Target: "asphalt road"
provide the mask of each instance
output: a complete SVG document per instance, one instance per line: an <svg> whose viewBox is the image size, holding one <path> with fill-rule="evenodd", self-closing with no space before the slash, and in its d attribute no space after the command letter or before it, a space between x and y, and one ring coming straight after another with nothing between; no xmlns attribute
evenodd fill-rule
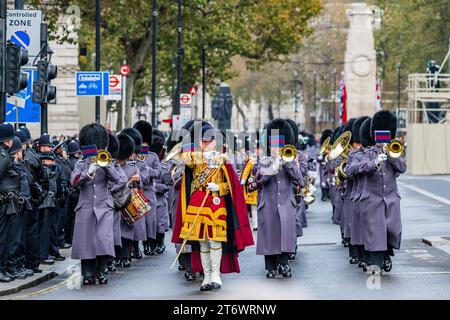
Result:
<svg viewBox="0 0 450 320"><path fill-rule="evenodd" d="M308 212L309 227L304 230L304 236L298 240L299 252L296 260L291 263L293 277L289 279L266 279L263 257L255 255L255 247L251 247L240 255L241 274L223 275L224 287L218 292L200 293L199 288L201 281L191 282L184 281L183 273L176 270L170 270L170 266L175 256L175 250L171 244L167 244L167 251L161 256L146 257L142 260L133 262L130 269L119 271L111 275L108 286L95 286L79 288L79 270L70 277L59 277L39 286L9 297L15 299L125 299L130 300L153 299L284 299L450 299L450 255L442 250L429 246L422 242L422 238L428 236L450 236L450 177L410 177L406 176L401 178L399 187L402 197L403 237L402 246L393 259L393 270L380 277L375 277L364 273L355 266L348 264L347 249L341 245L338 226L332 225L330 204L317 201Z"/></svg>

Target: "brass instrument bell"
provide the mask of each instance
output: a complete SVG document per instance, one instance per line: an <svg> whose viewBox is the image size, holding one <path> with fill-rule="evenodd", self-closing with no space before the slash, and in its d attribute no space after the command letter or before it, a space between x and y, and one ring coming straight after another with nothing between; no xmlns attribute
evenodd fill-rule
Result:
<svg viewBox="0 0 450 320"><path fill-rule="evenodd" d="M387 145L385 149L387 154L390 158L396 159L399 158L403 156L405 151L404 145L398 140L393 140L388 144Z"/></svg>
<svg viewBox="0 0 450 320"><path fill-rule="evenodd" d="M352 135L350 131L346 131L338 137L338 138L332 146L330 150L329 156L330 160L334 160L341 156L344 158L348 158L348 155L351 149L351 147L350 143Z"/></svg>
<svg viewBox="0 0 450 320"><path fill-rule="evenodd" d="M94 160L95 163L100 167L105 167L109 165L112 160L112 156L111 155L108 151L104 150L101 151L100 150Z"/></svg>
<svg viewBox="0 0 450 320"><path fill-rule="evenodd" d="M289 162L296 160L297 156L297 149L292 145L285 145L280 151L280 156L284 161Z"/></svg>

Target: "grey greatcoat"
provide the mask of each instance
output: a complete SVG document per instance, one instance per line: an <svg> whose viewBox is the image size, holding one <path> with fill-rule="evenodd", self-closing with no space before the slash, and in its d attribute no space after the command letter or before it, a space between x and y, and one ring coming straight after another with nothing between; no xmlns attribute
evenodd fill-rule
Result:
<svg viewBox="0 0 450 320"><path fill-rule="evenodd" d="M72 258L77 259L94 259L98 256L115 256L113 228L113 223L115 211L109 187L109 183L117 183L119 179L119 174L114 165L110 164L106 167L98 168L92 179L88 174L88 169L93 158L88 158L77 162L71 176L71 182L72 186L80 186L80 195L78 203L75 209L75 220L72 253Z"/></svg>
<svg viewBox="0 0 450 320"><path fill-rule="evenodd" d="M353 190L355 179L346 179L343 184L343 201L341 217L341 230L343 230L344 238L348 238L351 239L352 237L351 231L353 215L353 202L351 197ZM349 153L347 161L347 165L351 162L357 153L357 150L354 150Z"/></svg>
<svg viewBox="0 0 450 320"><path fill-rule="evenodd" d="M161 164L158 155L150 151L149 154L145 162L147 166L148 178L148 183L144 184L144 194L149 200L152 208L150 213L146 215L145 219L146 223L146 231L148 239L156 239L157 227L157 202L155 184L155 179L159 177L161 170Z"/></svg>
<svg viewBox="0 0 450 320"><path fill-rule="evenodd" d="M146 229L145 218L142 218L137 221L134 224L130 225L122 219L121 224L121 237L125 239L137 241L142 241L146 240ZM139 174L141 180L140 187L142 187L145 183L148 176L145 163L143 167L139 162L128 161L122 165L122 169L127 177L127 181L130 181L135 174Z"/></svg>
<svg viewBox="0 0 450 320"><path fill-rule="evenodd" d="M172 180L170 170L171 168L169 163L161 163L161 172L159 178L155 179L155 186L157 201L157 233L166 233L169 229L168 192L172 184Z"/></svg>
<svg viewBox="0 0 450 320"><path fill-rule="evenodd" d="M306 210L306 206L304 201L304 197L302 195L300 204L297 207L297 216L296 221L298 237L303 235L303 228L307 228L308 224L307 223ZM298 160L300 171L301 172L303 179L305 185L306 183L306 179L308 175L307 155L306 155L300 151L298 151L297 162Z"/></svg>
<svg viewBox="0 0 450 320"><path fill-rule="evenodd" d="M255 179L260 189L258 198L257 217L258 221L257 242L257 246L256 251L257 255L274 255L284 253L294 253L296 244L297 233L296 220L298 211L294 191L294 186L304 187L304 180L301 172L298 166L292 162L286 162L275 175L263 175L260 164L257 165L257 171Z"/></svg>
<svg viewBox="0 0 450 320"><path fill-rule="evenodd" d="M401 198L397 187L396 178L402 173L406 172L406 161L402 158L395 159L389 158L378 168L375 163L376 158L382 151L381 147L377 146L369 149L365 152L360 165L360 172L366 175L366 181L360 199L361 219L362 217L364 246L367 251L386 251L389 245L396 249L400 248L402 229L401 221L400 202Z"/></svg>
<svg viewBox="0 0 450 320"><path fill-rule="evenodd" d="M121 226L122 216L121 212L116 210L115 214L114 215L114 224L113 228L114 240L114 245L117 246L122 246L121 233ZM119 179L117 183L110 183L111 194L122 189L127 185L128 179L121 166L116 164L115 167L118 173Z"/></svg>
<svg viewBox="0 0 450 320"><path fill-rule="evenodd" d="M361 195L365 180L365 175L362 175L359 171L359 166L365 149L359 149L350 157L345 171L348 177L348 179L353 181L353 187L350 196L352 212L351 222L351 245L363 245L362 232L362 228L360 210L360 206L359 199Z"/></svg>

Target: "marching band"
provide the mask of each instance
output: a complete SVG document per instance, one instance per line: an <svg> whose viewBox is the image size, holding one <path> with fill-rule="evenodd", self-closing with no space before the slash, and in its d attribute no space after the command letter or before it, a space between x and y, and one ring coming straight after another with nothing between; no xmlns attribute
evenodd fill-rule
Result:
<svg viewBox="0 0 450 320"><path fill-rule="evenodd" d="M59 249L72 248L72 258L81 260L83 285L108 284L108 273L131 266L132 260L165 253L167 231L173 230L171 241L176 247L177 255L173 263L189 282L202 276L201 291L219 290L223 285L221 273L240 272L239 253L254 244L254 232L256 239L256 254L264 257L267 278L292 277L290 262L296 258L298 239L308 225L306 212L315 201L315 184L320 188L322 202L330 201L331 223L339 225L343 245L348 248L350 263L374 274L391 271L394 249L400 249L401 235L400 195L395 181L406 169L403 144L396 140L397 118L389 111L379 111L372 117L353 118L339 128L323 130L318 149L313 135L300 131L296 123L289 119L275 119L269 122L253 142L249 134L240 147L236 141L230 151L223 133L205 121L190 121L181 129L173 132L166 141L166 135L143 120L115 135L99 124L88 124L80 130L78 137L65 141L52 141L48 134L33 141L27 128L16 130L9 124L0 124L0 282L8 282L38 273L40 264L52 264L63 259Z"/></svg>

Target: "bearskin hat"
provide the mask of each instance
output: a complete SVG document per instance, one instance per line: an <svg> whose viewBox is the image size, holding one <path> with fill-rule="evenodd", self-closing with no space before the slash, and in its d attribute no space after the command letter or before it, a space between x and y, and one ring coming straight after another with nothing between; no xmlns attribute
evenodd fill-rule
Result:
<svg viewBox="0 0 450 320"><path fill-rule="evenodd" d="M347 121L347 123L343 125L343 130L342 128L341 134L342 134L347 131L353 132L352 131L353 123L354 123L356 119L355 118L351 118L351 119ZM353 133L350 142L350 144L353 144L354 140L353 137Z"/></svg>
<svg viewBox="0 0 450 320"><path fill-rule="evenodd" d="M328 138L329 136L331 141L331 136L333 133L330 129L327 129L323 130L323 131L321 135L320 142L321 146L327 138Z"/></svg>
<svg viewBox="0 0 450 320"><path fill-rule="evenodd" d="M285 119L291 127L293 131L294 137L294 139L295 143L293 144L296 148L298 146L299 134L299 128L297 124L294 120L290 119Z"/></svg>
<svg viewBox="0 0 450 320"><path fill-rule="evenodd" d="M119 143L119 151L117 156L117 160L126 160L134 153L135 149L135 144L133 138L132 139L129 135L122 133L120 133L117 137L117 139Z"/></svg>
<svg viewBox="0 0 450 320"><path fill-rule="evenodd" d="M294 131L288 121L287 121L283 119L279 118L271 121L266 125L267 135L267 139L269 139L270 134L276 135L280 135L284 136L286 146L288 144L293 145L297 142L298 138L296 139L294 135ZM278 130L279 133L272 132L272 130ZM267 145L269 146L269 140L267 140Z"/></svg>
<svg viewBox="0 0 450 320"><path fill-rule="evenodd" d="M358 118L354 121L352 129L352 133L353 141L356 143L361 144L360 129L361 126L364 121L369 118L368 116L364 116L359 118Z"/></svg>
<svg viewBox="0 0 450 320"><path fill-rule="evenodd" d="M132 128L124 128L121 133L126 134L131 137L134 141L134 153L139 154L141 150L142 144L142 136L140 132L136 129Z"/></svg>
<svg viewBox="0 0 450 320"><path fill-rule="evenodd" d="M107 130L102 126L98 124L95 123L86 125L80 130L79 135L80 146L96 145L98 150L105 150L107 147L109 142Z"/></svg>
<svg viewBox="0 0 450 320"><path fill-rule="evenodd" d="M152 136L153 130L151 124L148 122L143 120L139 120L141 121L136 122L133 127L135 129L141 134L143 143L147 143L149 146L152 142Z"/></svg>
<svg viewBox="0 0 450 320"><path fill-rule="evenodd" d="M397 118L391 111L385 110L381 110L374 114L371 124L371 135L373 140L375 135L374 133L375 131L382 130L389 130L391 133L391 139L395 139L397 130Z"/></svg>
<svg viewBox="0 0 450 320"><path fill-rule="evenodd" d="M109 143L107 149L107 150L111 155L113 159L116 159L119 153L119 142L116 136L110 133L109 134Z"/></svg>
<svg viewBox="0 0 450 320"><path fill-rule="evenodd" d="M165 136L163 132L162 131L157 129L153 129L153 135L152 133L153 138L153 140L155 136L159 136L160 137L164 140L165 140Z"/></svg>
<svg viewBox="0 0 450 320"><path fill-rule="evenodd" d="M165 140L159 136L158 135L154 135L153 137L153 141L150 147L150 151L151 151L158 155L161 155L163 149L165 144Z"/></svg>
<svg viewBox="0 0 450 320"><path fill-rule="evenodd" d="M362 124L359 131L359 135L361 140L361 143L364 148L369 147L374 145L375 143L371 135L371 124L372 120L369 116Z"/></svg>
<svg viewBox="0 0 450 320"><path fill-rule="evenodd" d="M331 136L330 144L332 145L340 135L340 134L342 130L342 126L338 126L340 127L335 128L332 135Z"/></svg>

